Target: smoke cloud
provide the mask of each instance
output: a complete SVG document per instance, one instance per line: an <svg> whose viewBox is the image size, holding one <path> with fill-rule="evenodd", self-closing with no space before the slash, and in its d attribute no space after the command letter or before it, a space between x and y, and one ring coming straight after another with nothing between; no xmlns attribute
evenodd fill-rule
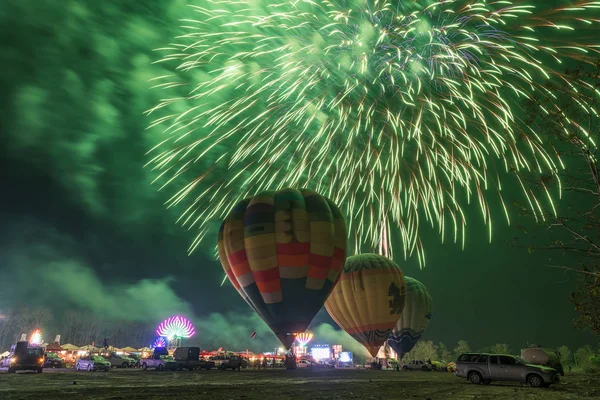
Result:
<svg viewBox="0 0 600 400"><path fill-rule="evenodd" d="M119 282L103 281L92 267L88 265L78 253L75 240L50 228L44 228L37 224L31 225L17 225L13 227L16 238L11 245L0 248L5 267L3 281L11 283L4 286L0 300L0 307L32 305L46 306L51 305L56 311L76 309L103 317L119 320L143 322L168 316L177 313L192 313L190 306L177 295L170 286L173 279L169 277L161 279L142 279L130 282Z"/></svg>

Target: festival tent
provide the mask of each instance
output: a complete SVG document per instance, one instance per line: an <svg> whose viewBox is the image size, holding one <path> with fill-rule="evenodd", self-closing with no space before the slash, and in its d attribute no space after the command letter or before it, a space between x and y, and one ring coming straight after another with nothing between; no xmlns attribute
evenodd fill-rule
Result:
<svg viewBox="0 0 600 400"><path fill-rule="evenodd" d="M100 348L95 346L96 345L89 344L91 345L81 346L78 350L81 352L85 351L88 352L96 352L100 351ZM64 345L63 348L65 347Z"/></svg>
<svg viewBox="0 0 600 400"><path fill-rule="evenodd" d="M63 350L70 351L76 351L80 349L80 348L74 345L70 344L66 344L61 346Z"/></svg>
<svg viewBox="0 0 600 400"><path fill-rule="evenodd" d="M154 350L148 347L144 347L139 349L136 351L141 352L151 352Z"/></svg>
<svg viewBox="0 0 600 400"><path fill-rule="evenodd" d="M138 352L138 350L129 346L125 347L121 349L118 349L121 351L126 353L137 352Z"/></svg>
<svg viewBox="0 0 600 400"><path fill-rule="evenodd" d="M5 352L0 354L0 358L2 357L6 357L11 354L10 353L9 351L5 351Z"/></svg>
<svg viewBox="0 0 600 400"><path fill-rule="evenodd" d="M45 348L45 351L50 352L59 352L65 350L65 349L56 343L50 343L52 344L48 344Z"/></svg>

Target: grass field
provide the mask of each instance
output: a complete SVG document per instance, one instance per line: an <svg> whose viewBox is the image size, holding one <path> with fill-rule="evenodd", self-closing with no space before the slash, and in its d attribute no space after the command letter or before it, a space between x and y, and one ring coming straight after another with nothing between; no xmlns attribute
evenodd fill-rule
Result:
<svg viewBox="0 0 600 400"><path fill-rule="evenodd" d="M561 383L550 388L536 389L518 384L504 383L494 383L488 386L472 385L450 373L438 373L354 370L307 371L261 370L223 371L165 372L130 369L105 372L78 372L71 370L46 370L41 374L23 372L16 374L0 373L0 399L204 399L262 399L271 400L294 399L372 399L381 400L404 399L508 399L512 400L531 399L549 400L562 399L600 399L600 375L570 374L563 378Z"/></svg>

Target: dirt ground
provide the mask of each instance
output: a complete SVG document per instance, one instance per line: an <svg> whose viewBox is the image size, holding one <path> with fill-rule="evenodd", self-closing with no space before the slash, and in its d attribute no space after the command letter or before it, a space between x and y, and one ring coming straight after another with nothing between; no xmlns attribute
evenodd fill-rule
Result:
<svg viewBox="0 0 600 400"><path fill-rule="evenodd" d="M583 373L569 374L558 384L549 388L536 389L518 384L504 383L493 383L488 386L472 385L450 373L352 370L309 371L305 370L287 371L282 370L202 371L161 372L130 369L105 372L78 372L71 370L46 370L41 374L22 372L13 375L0 370L0 399L174 399L242 399L246 400L319 399L366 399L381 400L404 399L456 399L508 399L512 400L531 399L555 400L562 399L600 399L600 375L587 375Z"/></svg>

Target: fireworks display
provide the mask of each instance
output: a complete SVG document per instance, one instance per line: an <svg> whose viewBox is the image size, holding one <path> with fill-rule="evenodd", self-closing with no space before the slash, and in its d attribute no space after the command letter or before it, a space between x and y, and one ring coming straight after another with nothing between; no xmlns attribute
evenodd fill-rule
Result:
<svg viewBox="0 0 600 400"><path fill-rule="evenodd" d="M30 338L29 343L33 345L39 345L43 343L42 338L42 333L40 329L37 329L33 331Z"/></svg>
<svg viewBox="0 0 600 400"><path fill-rule="evenodd" d="M586 130L557 105L560 94L548 88L550 83L599 95L598 90L584 81L569 82L562 71L570 64L592 63L599 52L597 29L600 2L587 1L561 8L539 8L531 2L456 0L437 1L331 0L264 1L256 0L207 0L194 7L197 18L185 20L185 33L163 51L163 62L175 62L178 68L173 74L154 79L155 86L173 94L147 112L154 117L151 127L162 127L166 136L152 151L150 165L157 171L157 180L175 192L167 204L182 207L181 223L199 232L190 249L194 249L209 230L210 220L221 220L239 199L263 190L305 186L329 197L345 211L356 252L362 247L392 249L394 234L400 237L405 258L416 253L422 264L425 258L419 232L425 224L465 245L466 204L478 203L484 223L492 230L489 193L497 197L510 223L500 181L508 173L516 176L532 211L540 217L544 208L554 209L553 198L557 196L546 183L549 177L558 182L557 173L562 166L559 154L535 128L535 121L525 121L522 103L533 103L538 118L553 117L565 135L579 135L588 146L594 146ZM576 101L584 113L597 113L584 96ZM532 178L540 184L527 184Z"/></svg>
<svg viewBox="0 0 600 400"><path fill-rule="evenodd" d="M185 318L179 316L175 316L167 319L161 323L158 327L156 332L160 336L167 337L169 341L177 338L187 338L191 337L195 334L195 330L193 325L190 321Z"/></svg>
<svg viewBox="0 0 600 400"><path fill-rule="evenodd" d="M304 332L305 333L300 333L296 334L296 341L299 345L303 347L307 345L312 339L313 338L313 334L312 333Z"/></svg>

